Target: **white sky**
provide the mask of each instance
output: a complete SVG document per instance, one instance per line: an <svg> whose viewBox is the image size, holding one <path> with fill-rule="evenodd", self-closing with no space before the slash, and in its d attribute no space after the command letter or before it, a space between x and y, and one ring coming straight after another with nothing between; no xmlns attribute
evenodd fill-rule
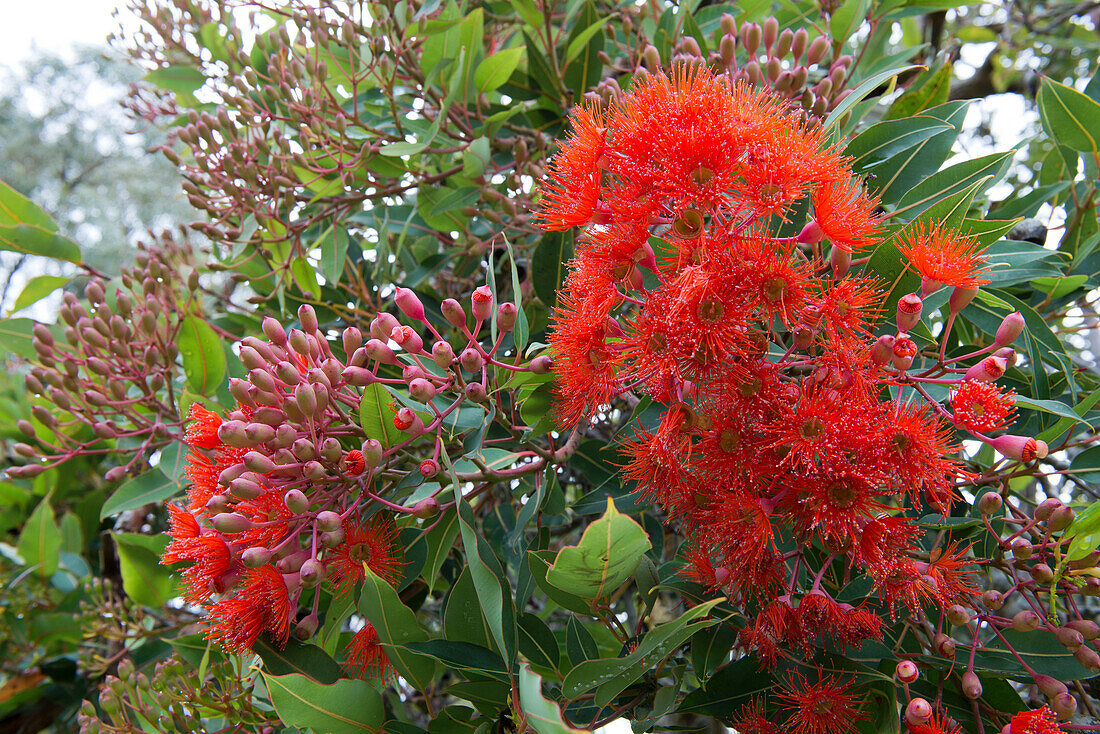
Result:
<svg viewBox="0 0 1100 734"><path fill-rule="evenodd" d="M0 53L0 66L13 66L30 57L35 49L52 51L65 54L75 45L104 45L108 36L117 26L111 12L125 0L0 0Z"/></svg>

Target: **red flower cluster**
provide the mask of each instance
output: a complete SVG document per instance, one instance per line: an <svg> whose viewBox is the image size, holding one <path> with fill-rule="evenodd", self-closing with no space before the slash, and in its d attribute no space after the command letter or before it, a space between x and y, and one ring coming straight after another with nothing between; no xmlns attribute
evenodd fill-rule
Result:
<svg viewBox="0 0 1100 734"><path fill-rule="evenodd" d="M883 387L901 383L918 350L902 329L886 351L870 339L882 304L876 282L849 271L852 252L877 241L873 200L819 128L809 129L781 102L701 71L649 77L609 110L579 109L545 188L544 227L587 226L556 308L551 339L559 364L560 418L575 425L627 390L645 394L668 407L658 425L625 440L623 473L692 540L686 547L686 575L744 604L753 615L740 643L771 665L792 646L810 655L816 639L846 645L881 636L879 616L833 599L820 582L834 559L845 560L852 575L868 574L887 607L966 604L976 592L973 561L957 546L940 547L930 560L915 542L920 532L898 509L928 502L945 509L965 474L951 456L956 450L943 408L933 402L892 400ZM828 699L844 717L794 715L788 726L800 734L846 731L850 702L838 693ZM811 543L822 550L808 579L799 580L813 560ZM793 220L797 212L809 210L813 217L804 224ZM909 310L919 320L920 299ZM811 700L805 711L823 709ZM826 236L833 251L821 251Z"/></svg>

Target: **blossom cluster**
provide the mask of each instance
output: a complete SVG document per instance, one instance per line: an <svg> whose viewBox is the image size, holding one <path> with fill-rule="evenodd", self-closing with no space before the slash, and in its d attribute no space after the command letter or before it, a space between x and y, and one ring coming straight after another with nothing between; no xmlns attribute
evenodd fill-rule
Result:
<svg viewBox="0 0 1100 734"><path fill-rule="evenodd" d="M1010 459L1027 462L1045 456L1045 444L1024 436L986 434L1008 428L1015 410L1011 393L993 384L1016 359L1010 345L1025 326L1019 313L1006 318L991 345L971 354L920 371L921 350L911 333L920 322L924 297L940 287L952 287L943 337L987 278L975 238L942 225L909 225L897 239L898 249L922 279L921 292L904 295L896 305L896 329L885 329L883 284L852 266L884 238L878 206L827 133L780 100L726 77L680 65L673 75L648 75L609 107L589 106L574 110L572 134L551 162L541 217L546 229L584 227L553 320L551 343L558 362L559 417L566 426L578 425L626 392L644 395L666 407L659 421L623 441L624 473L686 538L684 574L739 604L749 617L737 643L771 669L783 658L812 657L822 645L841 649L881 638L888 619L977 607L979 558L945 532L931 549L921 546L922 530L907 511L928 505L947 516L960 487L976 479L960 462L955 429L966 430ZM780 694L753 702L734 723L739 730L831 734L854 731L862 702L846 680L823 675L818 683L794 681ZM868 577L879 602L846 603L823 582L831 569L845 579ZM952 410L928 393L930 383L953 389ZM985 624L1007 626L1011 622L987 617Z"/></svg>

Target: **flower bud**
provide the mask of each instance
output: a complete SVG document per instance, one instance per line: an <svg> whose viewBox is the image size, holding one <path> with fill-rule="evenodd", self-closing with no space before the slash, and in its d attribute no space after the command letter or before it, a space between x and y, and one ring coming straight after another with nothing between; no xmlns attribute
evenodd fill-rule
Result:
<svg viewBox="0 0 1100 734"><path fill-rule="evenodd" d="M291 489L284 494L284 503L289 510L296 515L306 513L309 509L310 503L307 497L301 490L295 489Z"/></svg>
<svg viewBox="0 0 1100 734"><path fill-rule="evenodd" d="M363 336L361 331L355 327L346 327L342 333L342 343L345 355L351 356L356 350L362 346L363 342Z"/></svg>
<svg viewBox="0 0 1100 734"><path fill-rule="evenodd" d="M977 675L973 671L969 670L963 674L961 681L961 690L964 696L974 701L982 696L983 689L982 685Z"/></svg>
<svg viewBox="0 0 1100 734"><path fill-rule="evenodd" d="M1070 526L1073 522L1075 518L1074 510L1070 507L1064 505L1055 509L1051 514L1049 519L1046 524L1048 529L1052 532L1061 532Z"/></svg>
<svg viewBox="0 0 1100 734"><path fill-rule="evenodd" d="M221 513L213 516L212 523L214 529L220 532L232 534L242 532L252 528L253 523L242 515L235 513Z"/></svg>
<svg viewBox="0 0 1100 734"><path fill-rule="evenodd" d="M913 726L918 726L925 723L931 718L933 711L931 705L926 699L915 697L910 700L905 711L905 722Z"/></svg>
<svg viewBox="0 0 1100 734"><path fill-rule="evenodd" d="M983 494L978 503L980 513L984 516L989 516L1000 510L1003 505L1003 498L996 492L989 491Z"/></svg>
<svg viewBox="0 0 1100 734"><path fill-rule="evenodd" d="M474 382L467 385L464 391L465 396L473 402L480 403L484 402L488 397L484 386L480 383Z"/></svg>
<svg viewBox="0 0 1100 734"><path fill-rule="evenodd" d="M1080 664L1091 672L1100 672L1100 656L1093 649L1086 645L1083 645L1072 652L1074 657Z"/></svg>
<svg viewBox="0 0 1100 734"><path fill-rule="evenodd" d="M899 682L907 684L915 682L919 676L919 671L917 667L912 661L905 660L898 663L895 669L895 677Z"/></svg>
<svg viewBox="0 0 1100 734"><path fill-rule="evenodd" d="M548 355L539 355L530 361L530 369L533 374L547 374L554 368L554 360Z"/></svg>
<svg viewBox="0 0 1100 734"><path fill-rule="evenodd" d="M1049 676L1040 674L1034 677L1035 682L1042 694L1048 698L1053 698L1059 694L1067 692L1067 686L1060 681Z"/></svg>
<svg viewBox="0 0 1100 734"><path fill-rule="evenodd" d="M956 646L955 641L944 633L939 633L934 636L932 643L935 650L941 655L949 658L954 657Z"/></svg>
<svg viewBox="0 0 1100 734"><path fill-rule="evenodd" d="M112 483L119 481L125 477L127 473L126 467L116 466L107 471L104 476L106 481Z"/></svg>
<svg viewBox="0 0 1100 734"><path fill-rule="evenodd" d="M467 372L476 373L481 371L485 363L484 359L480 352L473 347L467 347L460 355L459 360L462 366Z"/></svg>
<svg viewBox="0 0 1100 734"><path fill-rule="evenodd" d="M269 549L261 547L251 547L244 550L240 556L242 564L248 568L258 568L267 564L271 561L273 554Z"/></svg>
<svg viewBox="0 0 1100 734"><path fill-rule="evenodd" d="M301 549L286 555L278 560L276 567L282 574L297 574L305 562L310 559L310 550L306 549Z"/></svg>
<svg viewBox="0 0 1100 734"><path fill-rule="evenodd" d="M954 287L948 301L950 311L956 313L962 310L972 301L978 292L977 288Z"/></svg>
<svg viewBox="0 0 1100 734"><path fill-rule="evenodd" d="M896 319L897 324L899 331L908 332L920 322L923 305L922 299L916 293L911 293L902 296L898 301Z"/></svg>
<svg viewBox="0 0 1100 734"><path fill-rule="evenodd" d="M423 304L414 292L408 288L398 287L395 297L396 306L409 318L418 321L425 321L425 313Z"/></svg>
<svg viewBox="0 0 1100 734"><path fill-rule="evenodd" d="M345 534L342 528L335 531L321 533L320 540L323 547L328 548L334 548L342 544L345 538Z"/></svg>
<svg viewBox="0 0 1100 734"><path fill-rule="evenodd" d="M320 452L324 460L330 464L337 464L342 457L343 451L339 442L336 438L331 437L324 439L321 445Z"/></svg>
<svg viewBox="0 0 1100 734"><path fill-rule="evenodd" d="M305 641L311 638L316 632L319 626L319 619L317 614L311 613L298 622L293 631L294 637L301 641Z"/></svg>
<svg viewBox="0 0 1100 734"><path fill-rule="evenodd" d="M894 342L893 355L892 362L894 367L900 371L906 370L911 366L913 361L919 350L915 342L907 336L899 335Z"/></svg>
<svg viewBox="0 0 1100 734"><path fill-rule="evenodd" d="M377 439L369 438L362 443L361 448L364 462L367 467L374 468L378 466L381 462L383 454L383 448L381 444Z"/></svg>
<svg viewBox="0 0 1100 734"><path fill-rule="evenodd" d="M377 314L370 324L370 333L373 339L384 342L388 339L394 328L401 325L394 316L385 312Z"/></svg>
<svg viewBox="0 0 1100 734"><path fill-rule="evenodd" d="M1014 312L1006 317L998 328L995 336L994 343L997 346L1006 346L1012 344L1019 336L1022 332L1025 326L1025 321L1020 312Z"/></svg>
<svg viewBox="0 0 1100 734"><path fill-rule="evenodd" d="M406 407L402 407L396 413L393 420L395 426L400 430L413 436L417 436L424 432L425 428L422 419L413 411Z"/></svg>
<svg viewBox="0 0 1100 734"><path fill-rule="evenodd" d="M964 376L964 380L973 380L985 382L990 382L998 379L1003 375L1007 368L1007 360L1001 357L993 356L988 356L968 369Z"/></svg>
<svg viewBox="0 0 1100 734"><path fill-rule="evenodd" d="M329 476L327 471L323 465L319 462L314 460L306 462L302 468L303 475L308 479L317 482L326 480Z"/></svg>
<svg viewBox="0 0 1100 734"><path fill-rule="evenodd" d="M334 532L342 527L342 521L339 514L332 511L321 511L316 518L316 522L318 529L324 532Z"/></svg>
<svg viewBox="0 0 1100 734"><path fill-rule="evenodd" d="M991 446L1007 458L1018 460L1026 463L1047 457L1048 447L1045 442L1024 436L1004 435L988 441Z"/></svg>
<svg viewBox="0 0 1100 734"><path fill-rule="evenodd" d="M265 490L260 484L250 479L242 477L231 481L229 485L229 490L232 495L240 499L247 500L254 499L264 494Z"/></svg>
<svg viewBox="0 0 1100 734"><path fill-rule="evenodd" d="M1052 709L1059 719L1064 721L1072 718L1077 711L1078 705L1076 698L1067 691L1060 693L1053 697L1051 704Z"/></svg>
<svg viewBox="0 0 1100 734"><path fill-rule="evenodd" d="M1050 566L1044 563L1033 564L1029 570L1031 577L1038 583L1044 585L1050 585L1054 580L1054 576L1053 571Z"/></svg>
<svg viewBox="0 0 1100 734"><path fill-rule="evenodd" d="M299 572L302 586L306 588L312 588L318 585L324 579L325 573L324 565L315 559L309 559L303 563Z"/></svg>
<svg viewBox="0 0 1100 734"><path fill-rule="evenodd" d="M449 298L442 301L441 306L441 312L445 319L453 326L462 328L466 323L466 315L462 306L454 299Z"/></svg>
<svg viewBox="0 0 1100 734"><path fill-rule="evenodd" d="M518 310L515 304L510 302L501 303L497 310L496 321L498 330L502 333L510 332L514 328L518 318Z"/></svg>
<svg viewBox="0 0 1100 734"><path fill-rule="evenodd" d="M256 451L250 451L245 454L243 461L244 465L251 471L263 474L275 471L276 467L268 456Z"/></svg>
<svg viewBox="0 0 1100 734"><path fill-rule="evenodd" d="M876 364L881 365L885 365L889 363L893 360L894 356L895 336L887 334L879 337L871 348L871 360Z"/></svg>
<svg viewBox="0 0 1100 734"><path fill-rule="evenodd" d="M247 467L242 462L231 466L221 471L218 477L218 484L224 487L228 487L232 481L243 475L247 471Z"/></svg>
<svg viewBox="0 0 1100 734"><path fill-rule="evenodd" d="M954 604L947 608L946 615L951 624L956 626L960 626L968 624L970 620L970 611L966 608L958 604Z"/></svg>
<svg viewBox="0 0 1100 734"><path fill-rule="evenodd" d="M245 425L244 432L246 437L251 444L255 444L264 443L274 438L276 433L275 429L268 425L261 423L249 423Z"/></svg>
<svg viewBox="0 0 1100 734"><path fill-rule="evenodd" d="M297 329L291 329L288 336L288 344L290 349L301 358L305 359L311 356L311 345L316 343L304 331Z"/></svg>
<svg viewBox="0 0 1100 734"><path fill-rule="evenodd" d="M287 344L287 337L285 329L280 322L272 317L268 316L263 319L262 324L262 330L272 344L282 347Z"/></svg>
<svg viewBox="0 0 1100 734"><path fill-rule="evenodd" d="M1033 611L1029 609L1018 612L1012 619L1012 628L1018 632L1029 632L1038 629L1042 621L1040 617Z"/></svg>
<svg viewBox="0 0 1100 734"><path fill-rule="evenodd" d="M230 420L221 423L217 430L218 439L223 443L234 448L251 448L253 444L247 437L245 433L245 425L242 421Z"/></svg>
<svg viewBox="0 0 1100 734"><path fill-rule="evenodd" d="M1034 548L1030 541L1026 538L1021 536L1013 539L1010 545L1014 558L1024 560L1032 556Z"/></svg>
<svg viewBox="0 0 1100 734"><path fill-rule="evenodd" d="M426 403L432 399L436 393L436 388L432 383L425 379L413 379L409 384L409 394L416 400Z"/></svg>
<svg viewBox="0 0 1100 734"><path fill-rule="evenodd" d="M390 333L390 338L405 350L412 354L419 354L423 352L423 341L419 334L411 327L407 326L398 326Z"/></svg>
<svg viewBox="0 0 1100 734"><path fill-rule="evenodd" d="M997 611L1003 606L1004 602L1003 594L999 591L992 589L983 593L982 600L983 605L990 611Z"/></svg>
<svg viewBox="0 0 1100 734"><path fill-rule="evenodd" d="M493 297L491 289L487 286L480 286L471 294L471 302L472 312L476 320L480 322L486 321L492 313Z"/></svg>
<svg viewBox="0 0 1100 734"><path fill-rule="evenodd" d="M1034 513L1034 518L1040 522L1047 522L1052 516L1055 510L1063 506L1060 500L1052 497L1046 499L1038 505Z"/></svg>
<svg viewBox="0 0 1100 734"><path fill-rule="evenodd" d="M372 359L380 363L394 365L399 363L393 351L384 343L377 339L372 338L366 342L363 348L368 356Z"/></svg>
<svg viewBox="0 0 1100 734"><path fill-rule="evenodd" d="M340 460L340 469L346 474L350 476L358 476L364 472L366 465L362 452L358 450L353 450L346 453Z"/></svg>
<svg viewBox="0 0 1100 734"><path fill-rule="evenodd" d="M439 465L437 461L433 459L424 459L419 466L419 472L425 479L429 479L437 474L439 470Z"/></svg>
<svg viewBox="0 0 1100 734"><path fill-rule="evenodd" d="M414 516L420 519L427 519L433 517L439 513L440 507L439 502L433 497L429 497L419 501L414 505L413 510Z"/></svg>
<svg viewBox="0 0 1100 734"><path fill-rule="evenodd" d="M1090 620L1073 620L1066 623L1066 627L1077 631L1081 633L1084 640L1091 642L1100 636L1100 625Z"/></svg>
<svg viewBox="0 0 1100 734"><path fill-rule="evenodd" d="M302 304L298 309L298 317L303 331L307 334L317 334L319 325L316 312L312 306L308 304Z"/></svg>
<svg viewBox="0 0 1100 734"><path fill-rule="evenodd" d="M1057 629L1055 633L1056 637L1060 643L1070 651L1074 651L1081 647L1085 641L1084 636L1078 631L1068 626Z"/></svg>

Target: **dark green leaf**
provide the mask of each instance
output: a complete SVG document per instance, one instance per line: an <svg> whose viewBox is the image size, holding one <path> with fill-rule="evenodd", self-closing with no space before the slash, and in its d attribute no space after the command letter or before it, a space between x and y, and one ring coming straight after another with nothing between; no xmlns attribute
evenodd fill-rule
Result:
<svg viewBox="0 0 1100 734"><path fill-rule="evenodd" d="M1067 146L1076 151L1095 154L1100 153L1100 104L1081 92L1047 77L1042 77L1037 101L1043 126L1048 135L1060 144Z"/></svg>
<svg viewBox="0 0 1100 734"><path fill-rule="evenodd" d="M426 691L435 675L435 662L431 659L413 653L404 646L408 643L428 640L428 635L420 626L414 613L403 603L395 590L369 569L365 567L363 588L359 599L358 612L373 625L389 659L401 675L420 690Z"/></svg>
<svg viewBox="0 0 1100 734"><path fill-rule="evenodd" d="M276 711L285 724L328 734L375 734L378 724L384 719L385 711L380 694L366 681L354 679L342 679L327 685L298 674L272 675L264 672L263 677Z"/></svg>
<svg viewBox="0 0 1100 734"><path fill-rule="evenodd" d="M528 724L539 734L579 734L579 732L566 725L563 720L558 705L544 698L541 688L541 677L532 671L527 664L521 664L519 680L520 703Z"/></svg>
<svg viewBox="0 0 1100 734"><path fill-rule="evenodd" d="M262 637L254 643L252 650L262 658L265 673L272 675L297 674L322 684L330 684L335 682L342 676L341 668L326 652L316 645L310 644L302 644L292 639L282 648L274 647L266 638Z"/></svg>
<svg viewBox="0 0 1100 734"><path fill-rule="evenodd" d="M560 656L560 650L556 639L553 633L541 619L532 614L525 613L518 616L517 622L519 630L518 643L520 653L526 657L533 665L552 669L558 671Z"/></svg>
<svg viewBox="0 0 1100 734"><path fill-rule="evenodd" d="M509 677L503 659L494 651L479 645L460 641L433 639L428 641L406 643L405 647L416 653L434 658L444 664L447 668L474 672L505 680Z"/></svg>
<svg viewBox="0 0 1100 734"><path fill-rule="evenodd" d="M100 511L100 520L125 511L133 510L152 503L159 503L174 496L181 489L176 480L169 478L157 468L151 470L130 480L121 486L103 505Z"/></svg>
<svg viewBox="0 0 1100 734"><path fill-rule="evenodd" d="M215 392L225 380L227 363L221 340L211 326L198 316L188 315L180 323L178 345L185 375L192 390L202 395L209 395Z"/></svg>
<svg viewBox="0 0 1100 734"><path fill-rule="evenodd" d="M393 423L397 408L392 405L393 399L390 394L381 383L374 383L364 388L360 406L360 424L368 437L378 440L384 448L389 448L405 440L405 436Z"/></svg>
<svg viewBox="0 0 1100 734"><path fill-rule="evenodd" d="M566 629L566 643L567 653L572 665L575 666L587 660L596 659L599 655L598 647L592 635L576 615L570 615Z"/></svg>
<svg viewBox="0 0 1100 734"><path fill-rule="evenodd" d="M36 567L35 571L40 577L48 578L57 570L62 541L61 534L54 517L48 493L37 506L25 523L20 534L17 551L28 567Z"/></svg>

